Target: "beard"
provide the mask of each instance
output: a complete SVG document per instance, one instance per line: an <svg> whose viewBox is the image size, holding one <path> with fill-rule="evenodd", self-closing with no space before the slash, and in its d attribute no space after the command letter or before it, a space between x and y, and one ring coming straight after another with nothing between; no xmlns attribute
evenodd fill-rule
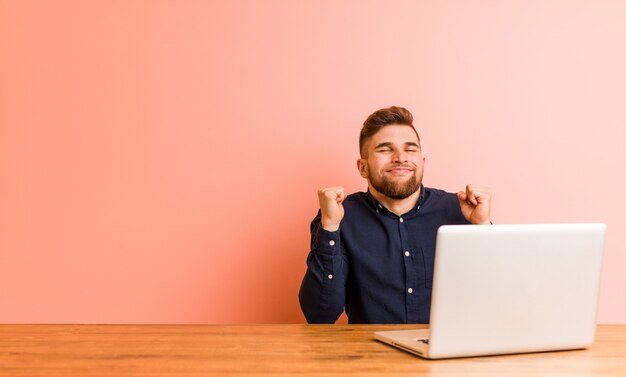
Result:
<svg viewBox="0 0 626 377"><path fill-rule="evenodd" d="M417 178L416 171L413 171L414 174L403 180L392 181L388 177L384 175L380 178L371 172L369 173L371 186L382 194L392 199L397 200L405 199L417 191L421 185L421 177Z"/></svg>

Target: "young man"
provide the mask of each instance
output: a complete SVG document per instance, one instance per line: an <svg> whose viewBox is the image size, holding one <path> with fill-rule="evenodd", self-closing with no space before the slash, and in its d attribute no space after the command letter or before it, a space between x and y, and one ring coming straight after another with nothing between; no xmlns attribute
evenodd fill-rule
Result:
<svg viewBox="0 0 626 377"><path fill-rule="evenodd" d="M443 224L490 224L490 203L492 194L490 188L468 184L465 190L454 194L423 186L422 181L425 158L421 152L420 138L412 124L413 118L409 111L400 107L391 107L376 111L366 119L360 134L360 158L357 162L359 173L368 181L368 191L346 195L342 187L329 187L318 190L320 210L311 225L311 250L307 259L308 267L301 286L299 296L301 307L308 323L334 323L345 308L350 323L425 323L429 322L436 231Z"/></svg>

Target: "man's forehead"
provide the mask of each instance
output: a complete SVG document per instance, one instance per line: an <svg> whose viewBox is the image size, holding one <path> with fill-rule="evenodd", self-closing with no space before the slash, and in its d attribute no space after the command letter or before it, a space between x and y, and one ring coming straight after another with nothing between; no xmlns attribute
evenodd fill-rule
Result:
<svg viewBox="0 0 626 377"><path fill-rule="evenodd" d="M372 138L373 144L376 145L382 143L392 143L396 144L415 143L419 145L418 138L416 132L412 127L404 125L392 125L381 128Z"/></svg>

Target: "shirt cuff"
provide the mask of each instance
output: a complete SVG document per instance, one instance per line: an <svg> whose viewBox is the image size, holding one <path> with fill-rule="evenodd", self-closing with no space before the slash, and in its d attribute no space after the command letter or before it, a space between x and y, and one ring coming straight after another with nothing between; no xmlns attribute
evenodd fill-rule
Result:
<svg viewBox="0 0 626 377"><path fill-rule="evenodd" d="M325 254L335 254L336 250L340 250L340 229L334 232L330 232L326 230L320 225L317 230L317 234L316 243L317 249Z"/></svg>

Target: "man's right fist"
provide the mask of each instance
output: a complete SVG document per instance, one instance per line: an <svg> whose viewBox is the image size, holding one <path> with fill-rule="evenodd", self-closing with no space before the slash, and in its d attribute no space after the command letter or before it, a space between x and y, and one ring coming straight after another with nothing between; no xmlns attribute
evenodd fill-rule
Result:
<svg viewBox="0 0 626 377"><path fill-rule="evenodd" d="M335 187L322 188L318 190L318 194L321 213L321 227L327 231L333 232L339 229L340 223L344 215L344 208L342 203L345 198L344 187L335 186Z"/></svg>

